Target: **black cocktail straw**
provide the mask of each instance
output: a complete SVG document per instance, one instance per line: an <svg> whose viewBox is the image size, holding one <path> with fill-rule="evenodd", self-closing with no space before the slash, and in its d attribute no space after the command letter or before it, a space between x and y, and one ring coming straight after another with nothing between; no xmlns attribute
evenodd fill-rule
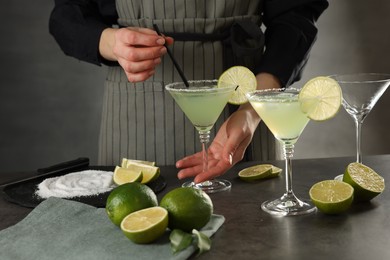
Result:
<svg viewBox="0 0 390 260"><path fill-rule="evenodd" d="M189 84L182 70L178 64L170 50L166 44L165 42L164 46L166 47L167 51L167 52L173 63L179 74L183 81L187 88L188 86L189 88ZM158 35L162 36L162 35L157 24L153 24L154 29L158 34Z"/></svg>

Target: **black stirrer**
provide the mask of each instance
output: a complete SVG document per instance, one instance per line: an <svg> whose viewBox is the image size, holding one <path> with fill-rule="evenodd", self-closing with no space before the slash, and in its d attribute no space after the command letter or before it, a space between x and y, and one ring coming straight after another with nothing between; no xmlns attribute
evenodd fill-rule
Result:
<svg viewBox="0 0 390 260"><path fill-rule="evenodd" d="M179 74L183 81L187 88L188 86L189 88L189 84L182 70L178 64L170 50L166 44L165 42L164 46L166 47L167 51L167 52L173 63ZM157 35L163 36L158 27L157 24L153 24L154 30L159 34Z"/></svg>

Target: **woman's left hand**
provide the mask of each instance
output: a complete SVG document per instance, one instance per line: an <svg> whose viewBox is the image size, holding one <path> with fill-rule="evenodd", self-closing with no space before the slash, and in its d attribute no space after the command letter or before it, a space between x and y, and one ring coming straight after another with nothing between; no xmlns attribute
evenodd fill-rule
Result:
<svg viewBox="0 0 390 260"><path fill-rule="evenodd" d="M260 119L249 103L243 105L224 122L211 144L208 150L208 170L204 172L203 171L202 151L179 160L176 164L176 167L181 169L178 174L178 178L182 179L196 176L193 182L197 183L217 177L223 174L239 161L243 158L246 149L252 139L255 130L260 121Z"/></svg>

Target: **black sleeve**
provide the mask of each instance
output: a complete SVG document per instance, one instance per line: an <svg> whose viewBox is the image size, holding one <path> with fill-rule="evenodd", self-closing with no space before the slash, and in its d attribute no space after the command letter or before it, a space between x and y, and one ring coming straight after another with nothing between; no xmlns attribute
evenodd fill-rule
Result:
<svg viewBox="0 0 390 260"><path fill-rule="evenodd" d="M99 42L102 31L116 23L117 19L117 15L115 7L115 0L55 0L55 6L50 16L49 23L49 31L54 37L65 54L76 58L80 60L99 65L103 63L111 66L111 62L104 60L99 53Z"/></svg>
<svg viewBox="0 0 390 260"><path fill-rule="evenodd" d="M307 62L310 50L317 36L317 30L315 23L324 10L328 7L328 1L324 0L266 0L264 8L265 42L265 51L260 66L255 69L254 73L266 72L272 74L278 78L285 88L300 79L303 68Z"/></svg>

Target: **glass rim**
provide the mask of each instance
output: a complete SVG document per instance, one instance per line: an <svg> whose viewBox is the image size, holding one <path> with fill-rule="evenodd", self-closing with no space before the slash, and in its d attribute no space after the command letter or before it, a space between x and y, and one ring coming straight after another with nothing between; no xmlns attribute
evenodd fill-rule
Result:
<svg viewBox="0 0 390 260"><path fill-rule="evenodd" d="M260 93L269 93L276 92L274 93L282 92L286 92L295 93L295 91L298 95L301 89L296 88L284 87L286 88L281 88L263 89L258 89L251 91L245 94L248 95L246 96Z"/></svg>
<svg viewBox="0 0 390 260"><path fill-rule="evenodd" d="M367 72L362 72L358 73L354 73L338 74L334 74L327 76L335 80L340 83L347 83L351 84L358 83L368 83L389 81L390 79L390 73L385 73ZM363 77L366 76L377 76L381 78L376 79L372 79L362 80L352 79L354 77ZM345 79L349 77L352 78L350 79L352 80Z"/></svg>
<svg viewBox="0 0 390 260"><path fill-rule="evenodd" d="M174 91L181 92L179 91L188 92L200 92L211 91L209 92L216 91L224 91L222 90L229 91L233 89L233 90L238 86L232 85L230 85L226 84L226 87L217 87L218 81L217 79L212 79L210 80L192 80L186 81L190 84L188 85L194 84L195 86L191 86L194 88L188 88L185 84L184 82L174 82L170 83L165 86L165 89L169 91ZM196 84L203 84L201 83L212 84L208 86L201 86L197 88L196 88Z"/></svg>

